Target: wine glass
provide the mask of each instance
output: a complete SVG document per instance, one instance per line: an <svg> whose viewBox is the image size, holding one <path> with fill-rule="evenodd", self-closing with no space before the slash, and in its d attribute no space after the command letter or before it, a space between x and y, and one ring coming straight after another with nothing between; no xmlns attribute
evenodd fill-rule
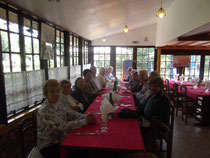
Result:
<svg viewBox="0 0 210 158"><path fill-rule="evenodd" d="M207 81L206 86L206 88L205 93L209 93L209 85Z"/></svg>
<svg viewBox="0 0 210 158"><path fill-rule="evenodd" d="M107 123L107 119L105 119L101 118L101 133L104 133L102 134L107 133L108 128L106 127Z"/></svg>

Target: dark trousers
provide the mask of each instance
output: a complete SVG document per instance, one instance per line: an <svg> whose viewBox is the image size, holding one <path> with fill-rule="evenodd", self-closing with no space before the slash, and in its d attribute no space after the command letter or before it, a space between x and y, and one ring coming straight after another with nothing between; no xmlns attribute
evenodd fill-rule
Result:
<svg viewBox="0 0 210 158"><path fill-rule="evenodd" d="M44 158L60 158L60 144L55 144L44 148L40 150L40 152ZM74 149L70 150L69 151L67 157L68 158L86 158L87 155L87 151L81 150L75 150L77 149L73 150Z"/></svg>
<svg viewBox="0 0 210 158"><path fill-rule="evenodd" d="M59 158L60 156L60 144L56 144L49 146L41 149L40 152L44 158Z"/></svg>

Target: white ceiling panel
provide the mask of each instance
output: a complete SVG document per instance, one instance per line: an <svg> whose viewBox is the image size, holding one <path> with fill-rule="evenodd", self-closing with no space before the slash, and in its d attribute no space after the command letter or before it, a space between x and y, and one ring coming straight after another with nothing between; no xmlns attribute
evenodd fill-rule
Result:
<svg viewBox="0 0 210 158"><path fill-rule="evenodd" d="M160 6L161 0L62 0L58 3L53 3L46 0L7 0L7 1L17 5L43 18L67 29L78 34L83 37L92 40L122 32L122 30L126 23L126 7L127 9L127 24L129 29L133 29L155 23L161 19L157 19L155 15ZM167 8L171 5L174 0L163 0L163 7L167 12Z"/></svg>

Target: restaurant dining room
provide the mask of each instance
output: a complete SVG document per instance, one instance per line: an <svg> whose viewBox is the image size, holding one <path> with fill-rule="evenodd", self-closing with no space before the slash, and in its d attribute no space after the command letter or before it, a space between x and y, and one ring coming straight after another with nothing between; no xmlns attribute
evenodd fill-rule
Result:
<svg viewBox="0 0 210 158"><path fill-rule="evenodd" d="M210 158L210 19L210 0L0 0L0 158L199 158Z"/></svg>

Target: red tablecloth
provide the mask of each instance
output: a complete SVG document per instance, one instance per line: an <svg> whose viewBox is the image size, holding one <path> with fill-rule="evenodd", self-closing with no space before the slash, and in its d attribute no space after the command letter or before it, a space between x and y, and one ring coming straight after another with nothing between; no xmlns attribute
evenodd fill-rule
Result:
<svg viewBox="0 0 210 158"><path fill-rule="evenodd" d="M187 81L183 81L181 85L181 81L177 81L171 80L169 82L169 88L173 88L174 83L177 83L179 85L189 86L193 86L193 84L192 83Z"/></svg>
<svg viewBox="0 0 210 158"><path fill-rule="evenodd" d="M191 88L187 88L187 96L191 98L196 99L198 95L199 96L210 96L210 92L206 93L205 92L206 89L203 87L199 87L196 89L195 90L192 86Z"/></svg>
<svg viewBox="0 0 210 158"><path fill-rule="evenodd" d="M66 154L67 153L69 148L73 147L84 148L93 148L91 149L98 148L110 149L131 150L141 150L145 151L145 149L139 126L139 123L137 119L129 119L119 118L116 116L116 112L125 107L119 106L120 107L116 110L115 115L113 119L107 122L107 127L108 129L106 134L95 135L89 136L91 135L76 135L77 132L92 132L99 131L100 133L101 125L100 121L101 119L101 115L96 115L97 119L97 121L96 125L92 125L86 126L76 130L71 131L69 134L62 143L61 146L61 158L65 158ZM95 100L90 106L86 112L86 113L91 112L91 113L100 112L99 108L101 104L100 100L104 99L100 96L98 96ZM134 106L129 106L125 108L135 109L133 97L131 96L126 96L121 98L121 99L118 104L131 104Z"/></svg>

